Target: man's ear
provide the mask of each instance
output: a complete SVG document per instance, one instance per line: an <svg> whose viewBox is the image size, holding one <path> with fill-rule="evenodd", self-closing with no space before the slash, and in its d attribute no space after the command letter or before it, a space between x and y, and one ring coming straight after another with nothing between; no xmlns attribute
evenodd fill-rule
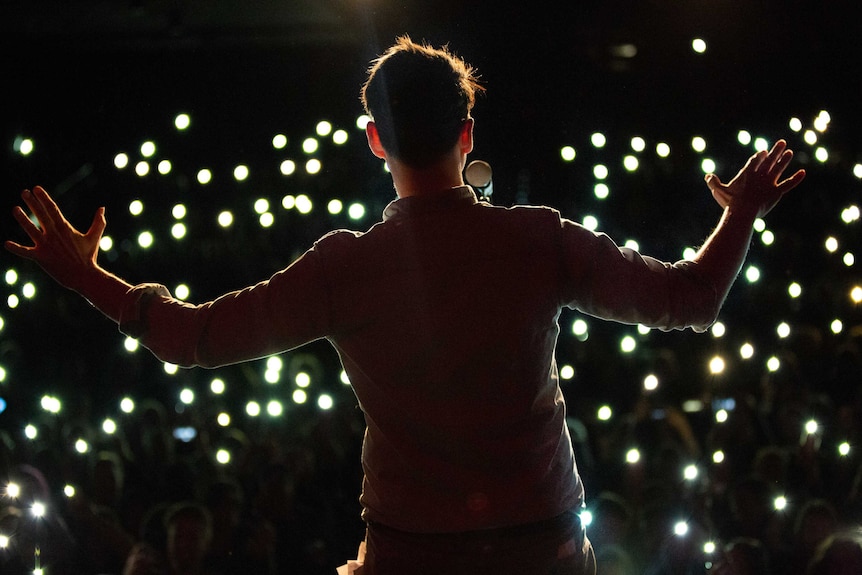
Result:
<svg viewBox="0 0 862 575"><path fill-rule="evenodd" d="M386 159L386 153L381 143L378 131L374 122L373 121L369 121L366 126L365 130L369 147L375 156L381 159Z"/></svg>
<svg viewBox="0 0 862 575"><path fill-rule="evenodd" d="M474 119L468 118L462 126L459 138L459 144L461 152L466 155L472 152L474 143L473 136Z"/></svg>

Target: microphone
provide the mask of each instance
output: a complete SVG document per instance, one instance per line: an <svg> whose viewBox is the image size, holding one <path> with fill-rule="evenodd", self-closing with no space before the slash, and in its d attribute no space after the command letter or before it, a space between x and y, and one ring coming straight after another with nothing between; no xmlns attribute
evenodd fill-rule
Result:
<svg viewBox="0 0 862 575"><path fill-rule="evenodd" d="M493 193L492 170L490 166L487 162L480 160L474 160L468 164L465 170L465 178L468 184L477 189L484 200L489 201Z"/></svg>

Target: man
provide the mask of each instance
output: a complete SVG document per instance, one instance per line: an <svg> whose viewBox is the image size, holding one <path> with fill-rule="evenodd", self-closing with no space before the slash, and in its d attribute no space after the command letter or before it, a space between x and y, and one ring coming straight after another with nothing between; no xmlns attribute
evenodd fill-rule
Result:
<svg viewBox="0 0 862 575"><path fill-rule="evenodd" d="M384 210L383 220L364 233L337 231L325 236L287 268L256 285L197 306L174 300L162 285L133 286L102 269L95 260L106 219L101 208L86 235L74 230L42 187L22 194L41 226L37 228L19 207L13 215L33 241L33 247L7 242L10 251L36 261L59 282L81 294L163 360L186 366L218 366L278 353L325 336L337 350L365 415L363 517L368 525L362 571L365 575L460 574L574 574L594 572L595 559L577 515L585 494L575 464L554 357L560 311L566 307L611 320L668 329L706 330L715 318L745 258L755 218L762 217L805 176L802 170L781 181L793 154L782 141L753 157L727 185L711 174L706 183L724 212L715 230L692 260L668 264L615 245L606 235L594 233L544 207L501 208L479 201L461 176L473 143L472 106L479 86L470 67L447 50L414 43L405 36L374 62L361 95L372 120L366 129L370 151L387 162L398 198Z"/></svg>

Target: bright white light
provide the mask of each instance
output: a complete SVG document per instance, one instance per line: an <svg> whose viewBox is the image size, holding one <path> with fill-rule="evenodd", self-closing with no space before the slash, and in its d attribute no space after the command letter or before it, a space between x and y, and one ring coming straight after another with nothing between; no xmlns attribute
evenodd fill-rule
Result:
<svg viewBox="0 0 862 575"><path fill-rule="evenodd" d="M760 218L756 218L753 224L753 229L759 233L762 233L766 228L766 224L764 219Z"/></svg>
<svg viewBox="0 0 862 575"><path fill-rule="evenodd" d="M862 179L862 164L858 163L856 164L855 164L853 168L853 172L854 176L860 179Z"/></svg>
<svg viewBox="0 0 862 575"><path fill-rule="evenodd" d="M217 416L216 420L219 426L224 427L228 427L231 422L231 418L229 414L225 412L220 412Z"/></svg>
<svg viewBox="0 0 862 575"><path fill-rule="evenodd" d="M747 268L745 272L745 277L749 283L753 283L757 282L760 278L760 272L758 268L752 265Z"/></svg>
<svg viewBox="0 0 862 575"><path fill-rule="evenodd" d="M763 244L767 246L774 244L775 237L773 232L769 230L764 230L760 237Z"/></svg>
<svg viewBox="0 0 862 575"><path fill-rule="evenodd" d="M154 142L150 141L145 141L140 148L140 152L143 157L151 157L155 154L156 150L156 146Z"/></svg>
<svg viewBox="0 0 862 575"><path fill-rule="evenodd" d="M270 201L266 198L259 198L254 202L253 207L254 211L259 215L267 212L270 208Z"/></svg>
<svg viewBox="0 0 862 575"><path fill-rule="evenodd" d="M709 369L710 373L714 374L719 374L724 371L726 366L725 361L722 357L718 356L714 356L709 362Z"/></svg>
<svg viewBox="0 0 862 575"><path fill-rule="evenodd" d="M774 499L774 506L775 510L780 511L785 510L787 506L788 502L785 496L779 496Z"/></svg>
<svg viewBox="0 0 862 575"><path fill-rule="evenodd" d="M174 294L177 299L185 301L189 299L190 295L190 289L188 285L184 284L178 284L174 290Z"/></svg>
<svg viewBox="0 0 862 575"><path fill-rule="evenodd" d="M630 353L634 351L637 345L636 339L628 334L621 339L620 344L620 348L623 353Z"/></svg>
<svg viewBox="0 0 862 575"><path fill-rule="evenodd" d="M33 299L36 294L36 289L35 285L31 282L27 282L22 286L21 291L22 294L25 299Z"/></svg>
<svg viewBox="0 0 862 575"><path fill-rule="evenodd" d="M27 424L24 429L24 434L28 439L32 440L38 437L38 428L31 424Z"/></svg>
<svg viewBox="0 0 862 575"><path fill-rule="evenodd" d="M157 171L162 175L166 175L170 173L172 169L172 165L170 161L166 159L160 161L157 165Z"/></svg>
<svg viewBox="0 0 862 575"><path fill-rule="evenodd" d="M788 287L788 293L791 298L796 298L800 297L802 293L802 289L801 285L796 282L792 282Z"/></svg>
<svg viewBox="0 0 862 575"><path fill-rule="evenodd" d="M659 157L665 158L669 156L671 152L671 148L668 144L663 142L656 143L656 152Z"/></svg>
<svg viewBox="0 0 862 575"><path fill-rule="evenodd" d="M319 409L326 411L331 409L334 405L334 400L330 395L326 394L321 394L318 398L317 402Z"/></svg>
<svg viewBox="0 0 862 575"><path fill-rule="evenodd" d="M292 397L293 401L297 404L303 404L307 402L307 394L303 389L298 389L293 392Z"/></svg>
<svg viewBox="0 0 862 575"><path fill-rule="evenodd" d="M630 172L637 170L638 166L639 166L639 162L636 156L630 155L626 155L623 160L623 164L625 169Z"/></svg>
<svg viewBox="0 0 862 575"><path fill-rule="evenodd" d="M752 344L748 343L744 343L740 348L739 352L741 357L744 359L750 359L754 354L754 348Z"/></svg>
<svg viewBox="0 0 862 575"><path fill-rule="evenodd" d="M561 158L566 162L570 162L575 159L577 154L575 148L571 146L563 146L560 151Z"/></svg>
<svg viewBox="0 0 862 575"><path fill-rule="evenodd" d="M229 211L224 210L220 212L217 217L217 221L220 227L225 228L230 227L233 222L233 214Z"/></svg>
<svg viewBox="0 0 862 575"><path fill-rule="evenodd" d="M89 445L87 441L81 438L80 438L75 441L74 447L77 452L81 454L86 454L89 450Z"/></svg>
<svg viewBox="0 0 862 575"><path fill-rule="evenodd" d="M310 375L306 372L298 372L295 377L295 383L298 387L303 388L309 387L311 383L311 379Z"/></svg>
<svg viewBox="0 0 862 575"><path fill-rule="evenodd" d="M815 119L813 123L815 129L820 132L825 132L831 120L830 114L826 110L822 110Z"/></svg>
<svg viewBox="0 0 862 575"><path fill-rule="evenodd" d="M564 365L560 367L560 378L564 380L571 380L575 375L575 369L570 365Z"/></svg>
<svg viewBox="0 0 862 575"><path fill-rule="evenodd" d="M131 398L125 397L120 402L120 408L123 412L128 414L133 412L135 408L135 403Z"/></svg>
<svg viewBox="0 0 862 575"><path fill-rule="evenodd" d="M804 426L806 433L810 435L814 434L818 431L819 427L817 421L812 419L807 421Z"/></svg>
<svg viewBox="0 0 862 575"><path fill-rule="evenodd" d="M244 165L238 165L233 169L233 174L234 178L238 181L242 181L246 180L249 176L249 168Z"/></svg>
<svg viewBox="0 0 862 575"><path fill-rule="evenodd" d="M584 227L592 231L598 230L598 221L596 217L591 215L584 216L583 223Z"/></svg>
<svg viewBox="0 0 862 575"><path fill-rule="evenodd" d="M705 52L707 48L707 45L704 39L698 38L694 38L691 43L693 51L699 54L701 54Z"/></svg>
<svg viewBox="0 0 862 575"><path fill-rule="evenodd" d="M851 450L851 447L849 443L845 441L845 442L840 443L838 446L838 451L840 456L844 457L848 456Z"/></svg>
<svg viewBox="0 0 862 575"><path fill-rule="evenodd" d="M332 124L328 121L323 120L317 123L315 131L318 136L325 137L329 135L332 132L333 128Z"/></svg>
<svg viewBox="0 0 862 575"><path fill-rule="evenodd" d="M851 205L844 209L841 214L841 220L848 224L860 219L860 211L859 207L855 205Z"/></svg>
<svg viewBox="0 0 862 575"><path fill-rule="evenodd" d="M715 414L715 421L718 423L725 423L727 420L729 415L727 411L724 409L719 409Z"/></svg>
<svg viewBox="0 0 862 575"><path fill-rule="evenodd" d="M825 240L825 247L828 252L833 253L838 249L839 245L838 241L835 237L831 236Z"/></svg>
<svg viewBox="0 0 862 575"><path fill-rule="evenodd" d="M605 146L607 142L605 135L601 133L597 132L592 134L590 140L593 146L597 148L601 148Z"/></svg>
<svg viewBox="0 0 862 575"><path fill-rule="evenodd" d="M212 172L208 169L200 169L197 174L197 180L199 184L204 185L209 184L212 180Z"/></svg>
<svg viewBox="0 0 862 575"><path fill-rule="evenodd" d="M717 547L715 542L711 541L708 541L704 543L703 548L703 552L708 555L712 554L716 551Z"/></svg>
<svg viewBox="0 0 862 575"><path fill-rule="evenodd" d="M637 463L640 459L640 451L636 448L632 448L627 451L625 458L627 463L632 464Z"/></svg>
<svg viewBox="0 0 862 575"><path fill-rule="evenodd" d="M790 326L786 322L782 322L777 326L776 330L778 337L783 339L789 337L791 330Z"/></svg>
<svg viewBox="0 0 862 575"><path fill-rule="evenodd" d="M706 147L706 140L702 137L696 136L692 138L691 143L692 148L697 152L701 152L705 151Z"/></svg>
<svg viewBox="0 0 862 575"><path fill-rule="evenodd" d="M629 239L624 242L623 246L635 251L639 251L640 249L639 243L633 239ZM640 329L644 326L639 326L639 332L644 334L649 332L649 328Z"/></svg>
<svg viewBox="0 0 862 575"><path fill-rule="evenodd" d="M327 210L330 214L335 215L341 213L343 209L343 204L341 200L337 199L333 199L328 202L327 206Z"/></svg>
<svg viewBox="0 0 862 575"><path fill-rule="evenodd" d="M850 267L854 265L855 261L855 255L851 252L846 252L842 258L842 260L845 265L845 266Z"/></svg>
<svg viewBox="0 0 862 575"><path fill-rule="evenodd" d="M185 388L180 391L179 397L180 401L187 405L193 404L195 397L194 391L188 388Z"/></svg>
<svg viewBox="0 0 862 575"><path fill-rule="evenodd" d="M124 153L117 153L114 158L114 166L118 169L123 169L127 167L129 163L129 156Z"/></svg>
<svg viewBox="0 0 862 575"><path fill-rule="evenodd" d="M806 130L803 134L803 138L806 143L810 145L816 144L818 138L816 132L812 130Z"/></svg>
<svg viewBox="0 0 862 575"><path fill-rule="evenodd" d="M66 484L63 489L64 494L67 498L71 498L75 496L76 494L76 490L74 486L70 484Z"/></svg>
<svg viewBox="0 0 862 575"><path fill-rule="evenodd" d="M226 385L224 381L220 378L214 378L210 384L210 389L214 394L219 395L224 393L226 389Z"/></svg>
<svg viewBox="0 0 862 575"><path fill-rule="evenodd" d="M185 130L189 128L191 120L189 115L185 113L180 113L175 117L174 122L175 127L179 130Z"/></svg>
<svg viewBox="0 0 862 575"><path fill-rule="evenodd" d="M355 124L357 128L361 130L365 130L367 125L372 119L367 115L364 114L357 117Z"/></svg>
<svg viewBox="0 0 862 575"><path fill-rule="evenodd" d="M597 199L605 200L608 197L610 192L609 187L606 183L602 182L598 182L594 187L594 194Z"/></svg>
<svg viewBox="0 0 862 575"><path fill-rule="evenodd" d="M740 144L746 146L750 144L752 140L752 136L749 131L744 130L740 130L737 135L737 139Z"/></svg>
<svg viewBox="0 0 862 575"><path fill-rule="evenodd" d="M587 510L584 510L579 513L580 521L581 519L581 524L585 527L589 526L592 522L593 516L591 512Z"/></svg>
<svg viewBox="0 0 862 575"><path fill-rule="evenodd" d="M154 237L152 233L145 230L138 235L137 241L140 247L146 249L151 248L154 242Z"/></svg>
<svg viewBox="0 0 862 575"><path fill-rule="evenodd" d="M712 455L712 459L714 463L719 464L723 462L725 458L725 456L724 452L720 450L716 450Z"/></svg>
<svg viewBox="0 0 862 575"><path fill-rule="evenodd" d="M261 409L259 404L255 401L249 401L246 405L246 412L249 416L253 417L257 417L260 413Z"/></svg>
<svg viewBox="0 0 862 575"><path fill-rule="evenodd" d="M659 384L659 378L654 374L648 374L644 379L643 386L646 391L653 391L657 389Z"/></svg>
<svg viewBox="0 0 862 575"><path fill-rule="evenodd" d="M179 240L184 238L187 233L187 229L185 225L181 222L177 222L172 225L171 230L171 234L175 239Z"/></svg>
<svg viewBox="0 0 862 575"><path fill-rule="evenodd" d="M46 506L42 503L37 501L32 504L31 509L32 514L36 517L43 517L46 513Z"/></svg>
<svg viewBox="0 0 862 575"><path fill-rule="evenodd" d="M637 152L643 152L646 147L646 143L643 137L636 136L632 138L630 144L632 149Z"/></svg>
<svg viewBox="0 0 862 575"><path fill-rule="evenodd" d="M288 143L288 137L283 134L275 134L272 139L272 145L274 149L282 149L286 147Z"/></svg>
<svg viewBox="0 0 862 575"><path fill-rule="evenodd" d="M603 405L598 408L597 414L597 418L602 421L606 421L610 420L613 414L611 406Z"/></svg>
<svg viewBox="0 0 862 575"><path fill-rule="evenodd" d="M587 333L588 329L588 325L586 321L579 318L574 320L572 324L572 333L577 336L583 335ZM859 289L862 291L862 288Z"/></svg>
<svg viewBox="0 0 862 575"><path fill-rule="evenodd" d="M340 374L340 378L339 378L342 384L345 385L349 386L350 384L350 380L348 375L345 370L341 370Z"/></svg>
<svg viewBox="0 0 862 575"><path fill-rule="evenodd" d="M854 286L850 292L850 297L854 303L858 303L862 302L862 286Z"/></svg>
<svg viewBox="0 0 862 575"><path fill-rule="evenodd" d="M692 481L698 477L699 471L696 465L690 464L684 468L683 472L683 476L685 480Z"/></svg>
<svg viewBox="0 0 862 575"><path fill-rule="evenodd" d="M609 173L608 168L602 164L598 164L593 167L593 173L595 178L601 180L606 179Z"/></svg>
<svg viewBox="0 0 862 575"><path fill-rule="evenodd" d="M131 215L138 216L142 214L144 209L144 205L142 201L138 199L134 199L129 205L128 209Z"/></svg>
<svg viewBox="0 0 862 575"><path fill-rule="evenodd" d="M701 169L704 174L710 174L715 172L717 167L715 161L709 158L704 158L701 163Z"/></svg>
<svg viewBox="0 0 862 575"><path fill-rule="evenodd" d="M268 228L274 225L274 216L271 212L267 212L260 215L259 220L259 224L264 228Z"/></svg>
<svg viewBox="0 0 862 575"><path fill-rule="evenodd" d="M678 521L674 526L674 534L680 537L684 536L688 533L689 529L687 522L683 521Z"/></svg>
<svg viewBox="0 0 862 575"><path fill-rule="evenodd" d="M296 163L292 160L288 159L281 162L280 167L280 172L284 175L288 176L293 174L296 170Z"/></svg>
<svg viewBox="0 0 862 575"><path fill-rule="evenodd" d="M803 127L802 121L798 117L794 117L789 120L789 126L792 131L797 132L801 131Z"/></svg>
<svg viewBox="0 0 862 575"><path fill-rule="evenodd" d="M770 372L774 372L780 369L781 362L777 357L773 356L767 360L766 367Z"/></svg>
<svg viewBox="0 0 862 575"><path fill-rule="evenodd" d="M333 143L337 145L342 145L348 141L349 137L347 130L339 129L334 132L332 136Z"/></svg>
<svg viewBox="0 0 862 575"><path fill-rule="evenodd" d="M833 333L837 335L843 331L843 322L839 319L835 319L830 323L830 328Z"/></svg>
<svg viewBox="0 0 862 575"><path fill-rule="evenodd" d="M815 159L821 163L828 161L829 155L827 149L821 146L816 148L814 155Z"/></svg>
<svg viewBox="0 0 862 575"><path fill-rule="evenodd" d="M272 400L267 403L266 409L268 414L273 417L277 417L283 415L283 406L280 401Z"/></svg>
<svg viewBox="0 0 862 575"><path fill-rule="evenodd" d="M8 497L14 499L20 497L21 491L20 485L13 482L11 482L6 485L5 494Z"/></svg>
<svg viewBox="0 0 862 575"><path fill-rule="evenodd" d="M726 333L726 327L723 323L719 321L714 323L711 329L711 332L714 337L719 338L723 337Z"/></svg>
<svg viewBox="0 0 862 575"><path fill-rule="evenodd" d="M230 452L225 449L218 449L216 453L216 461L219 463L224 465L230 462L231 458Z"/></svg>
<svg viewBox="0 0 862 575"><path fill-rule="evenodd" d="M348 215L350 219L355 220L359 220L365 217L366 211L365 206L362 204L357 202L355 203L351 203L348 209Z"/></svg>
<svg viewBox="0 0 862 575"><path fill-rule="evenodd" d="M301 194L295 197L295 206L297 210L302 214L307 214L311 212L313 208L313 204L311 200L306 194Z"/></svg>
<svg viewBox="0 0 862 575"><path fill-rule="evenodd" d="M145 161L140 161L135 164L134 172L140 177L144 177L149 173L150 169L149 163Z"/></svg>
<svg viewBox="0 0 862 575"><path fill-rule="evenodd" d="M105 433L110 435L115 433L117 429L117 425L115 421L107 417L102 423L102 428Z"/></svg>

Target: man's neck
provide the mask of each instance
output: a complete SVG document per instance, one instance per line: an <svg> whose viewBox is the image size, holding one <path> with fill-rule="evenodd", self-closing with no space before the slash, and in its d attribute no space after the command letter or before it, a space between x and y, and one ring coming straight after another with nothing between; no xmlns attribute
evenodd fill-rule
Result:
<svg viewBox="0 0 862 575"><path fill-rule="evenodd" d="M463 157L454 154L446 157L441 161L426 168L416 168L393 162L389 165L397 195L402 198L432 193L464 185L462 173L464 162Z"/></svg>

